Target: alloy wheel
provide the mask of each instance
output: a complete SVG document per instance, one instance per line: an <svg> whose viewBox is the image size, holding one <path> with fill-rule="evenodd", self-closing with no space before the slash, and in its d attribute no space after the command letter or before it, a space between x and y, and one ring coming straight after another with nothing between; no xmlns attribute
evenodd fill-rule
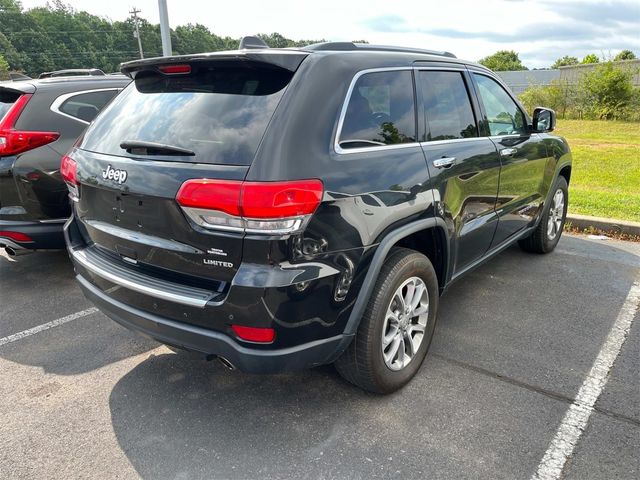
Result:
<svg viewBox="0 0 640 480"><path fill-rule="evenodd" d="M547 236L549 240L553 240L558 234L562 226L564 213L565 201L564 191L558 188L552 198L552 201L549 212L547 228Z"/></svg>
<svg viewBox="0 0 640 480"><path fill-rule="evenodd" d="M418 277L411 277L402 283L395 292L387 309L382 331L382 353L385 363L390 370L399 371L406 367L416 355L424 338L429 314L429 296L427 288L423 280Z"/></svg>

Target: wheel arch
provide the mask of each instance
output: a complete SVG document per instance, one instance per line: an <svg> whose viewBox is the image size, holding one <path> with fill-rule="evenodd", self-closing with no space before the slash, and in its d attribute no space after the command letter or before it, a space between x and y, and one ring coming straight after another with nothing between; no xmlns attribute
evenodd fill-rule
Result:
<svg viewBox="0 0 640 480"><path fill-rule="evenodd" d="M346 325L344 332L346 337L344 348L348 345L351 337L357 329L370 297L383 264L393 247L400 246L411 248L426 255L435 267L441 292L446 284L449 264L449 241L446 224L442 218L432 217L407 224L387 234L379 244L374 254L359 293ZM432 243L427 242L427 246L432 245L437 248L430 251L425 247L421 247L419 242L429 238Z"/></svg>
<svg viewBox="0 0 640 480"><path fill-rule="evenodd" d="M563 176L569 186L570 182L570 181L572 166L571 164L566 164L560 168L559 171L558 176Z"/></svg>

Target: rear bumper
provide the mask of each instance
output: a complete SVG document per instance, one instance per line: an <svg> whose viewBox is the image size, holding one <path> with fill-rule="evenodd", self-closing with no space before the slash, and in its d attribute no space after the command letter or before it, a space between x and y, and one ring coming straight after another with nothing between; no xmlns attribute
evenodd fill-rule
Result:
<svg viewBox="0 0 640 480"><path fill-rule="evenodd" d="M238 344L233 339L222 333L157 316L122 303L111 298L79 274L77 278L86 297L94 303L102 312L123 326L163 343L207 354L211 354L223 357L240 370L249 373L274 373L299 370L332 362L340 352L345 339L343 335L315 341L288 348L272 350L261 350L249 348Z"/></svg>
<svg viewBox="0 0 640 480"><path fill-rule="evenodd" d="M17 232L22 233L30 237L34 241L28 242L20 242L7 237L0 236L0 245L10 246L19 249L65 249L65 244L63 230L65 219L42 222L35 222L0 220L0 231Z"/></svg>
<svg viewBox="0 0 640 480"><path fill-rule="evenodd" d="M248 267L249 274L240 275L244 268L239 268L234 282L209 289L204 285L197 286L181 283L178 276L156 275L138 266L130 266L102 251L95 245L87 245L82 237L77 220L72 216L65 226L67 246L80 285L86 297L108 316L125 327L166 344L205 354L223 357L240 370L251 373L273 373L299 370L333 362L346 347L353 336L344 332L344 322L349 311L341 304L332 305L327 294L331 292L327 287L336 281L335 275L306 280L307 290L300 292L291 282L291 276L300 282L300 276L312 272L318 275L336 270L314 262L305 262L307 269L299 265L282 270L270 265ZM274 328L276 335L274 342L269 344L254 343L236 338L231 324L263 328ZM275 286L267 282L276 282Z"/></svg>

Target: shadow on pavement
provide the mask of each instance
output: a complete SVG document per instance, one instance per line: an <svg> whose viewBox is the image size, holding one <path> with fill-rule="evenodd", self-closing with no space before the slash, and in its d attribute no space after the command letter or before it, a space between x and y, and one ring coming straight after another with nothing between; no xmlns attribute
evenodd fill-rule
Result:
<svg viewBox="0 0 640 480"><path fill-rule="evenodd" d="M75 280L73 269L66 251L34 252L14 258L0 257L0 337L8 336L64 317L94 307L85 298ZM41 367L45 372L63 375L72 375L88 372L158 347L158 343L140 336L121 327L101 313L97 312L11 343L0 346L0 358L25 365Z"/></svg>
<svg viewBox="0 0 640 480"><path fill-rule="evenodd" d="M228 371L216 361L210 362L189 353L155 355L141 363L116 384L109 399L113 427L123 452L142 477L151 479L176 478L300 478L307 462L331 461L323 456L355 418L359 406L376 398L344 383L330 365L298 373L274 375L252 375Z"/></svg>

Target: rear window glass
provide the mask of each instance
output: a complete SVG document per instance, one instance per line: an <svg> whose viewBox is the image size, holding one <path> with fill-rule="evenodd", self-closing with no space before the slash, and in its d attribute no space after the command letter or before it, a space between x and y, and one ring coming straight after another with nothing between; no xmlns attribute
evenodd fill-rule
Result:
<svg viewBox="0 0 640 480"><path fill-rule="evenodd" d="M124 142L149 142L176 147L194 152L194 156L176 155L167 156L151 155L156 159L203 163L238 165L249 165L277 105L293 73L281 68L246 62L240 65L236 62L216 62L207 64L192 65L192 73L168 75L152 72L140 72L129 86L107 106L88 130L81 148L101 153L130 156L120 145Z"/></svg>
<svg viewBox="0 0 640 480"><path fill-rule="evenodd" d="M342 149L369 147L415 142L415 113L412 75L410 71L388 71L363 74L356 82L349 100L339 139L339 144Z"/></svg>
<svg viewBox="0 0 640 480"><path fill-rule="evenodd" d="M0 90L0 121L2 120L13 104L19 98L21 94L16 92L4 90Z"/></svg>
<svg viewBox="0 0 640 480"><path fill-rule="evenodd" d="M111 89L84 93L73 96L66 100L59 108L60 111L69 115L87 122L91 122L105 105L118 93L118 89Z"/></svg>

